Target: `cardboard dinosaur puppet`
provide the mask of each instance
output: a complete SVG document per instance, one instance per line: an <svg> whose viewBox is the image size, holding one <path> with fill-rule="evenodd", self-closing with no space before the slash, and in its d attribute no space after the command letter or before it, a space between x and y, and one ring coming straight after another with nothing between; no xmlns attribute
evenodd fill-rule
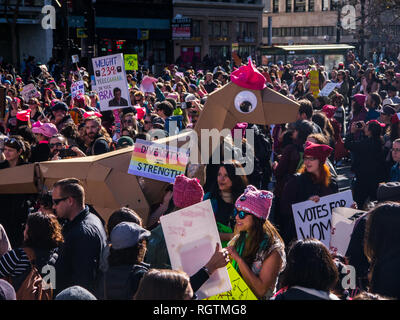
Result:
<svg viewBox="0 0 400 320"><path fill-rule="evenodd" d="M113 211L123 206L127 206L133 209L142 217L145 225L152 205L161 201L168 183L127 174L133 148L131 147L101 155L88 157L38 163L9 169L0 170L0 193L33 193L52 188L53 183L60 179L71 177L75 177L81 180L85 188L86 194L86 202L94 207L106 222ZM296 121L299 104L273 90L266 87L264 76L256 70L250 59L249 64L234 71L231 75L231 82L220 89L210 94L197 122L194 131L199 138L197 144L199 155L205 140L200 139L202 129L231 130L237 123L244 122L261 125L278 124ZM178 147L184 144L191 134L187 132L156 141L160 143L169 143L178 139ZM209 137L209 154L212 155L215 150Z"/></svg>

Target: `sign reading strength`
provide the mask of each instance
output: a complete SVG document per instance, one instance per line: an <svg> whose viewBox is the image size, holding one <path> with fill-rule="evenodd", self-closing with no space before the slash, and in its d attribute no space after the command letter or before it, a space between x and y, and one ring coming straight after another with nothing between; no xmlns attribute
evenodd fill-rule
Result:
<svg viewBox="0 0 400 320"><path fill-rule="evenodd" d="M145 177L156 180L172 183L175 181L176 176L180 175L185 173L186 168L189 158L188 153L186 149L180 149L165 145L138 139L135 143L133 152L129 168L128 173L133 175Z"/></svg>

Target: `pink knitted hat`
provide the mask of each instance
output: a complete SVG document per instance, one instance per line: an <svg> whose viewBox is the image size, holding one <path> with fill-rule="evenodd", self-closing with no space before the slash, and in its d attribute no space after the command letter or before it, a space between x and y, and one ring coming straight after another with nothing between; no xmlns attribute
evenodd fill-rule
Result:
<svg viewBox="0 0 400 320"><path fill-rule="evenodd" d="M273 193L269 191L263 190L259 190L255 187L253 185L249 185L241 196L237 200L235 204L236 208L250 213L260 219L267 220L270 213L270 210L272 205Z"/></svg>
<svg viewBox="0 0 400 320"><path fill-rule="evenodd" d="M231 73L231 81L237 85L243 88L254 90L263 90L266 86L266 79L254 66L250 58L247 66L242 66L238 69Z"/></svg>
<svg viewBox="0 0 400 320"><path fill-rule="evenodd" d="M183 175L178 175L175 180L173 190L173 198L175 206L179 208L185 208L193 205L202 201L204 196L204 192L202 187L199 182L199 180L195 178L191 179Z"/></svg>

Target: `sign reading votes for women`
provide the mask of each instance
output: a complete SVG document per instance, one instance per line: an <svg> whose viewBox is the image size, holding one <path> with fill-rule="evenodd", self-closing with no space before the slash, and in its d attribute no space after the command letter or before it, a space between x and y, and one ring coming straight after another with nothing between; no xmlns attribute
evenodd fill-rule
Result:
<svg viewBox="0 0 400 320"><path fill-rule="evenodd" d="M100 101L100 107L102 111L110 110L129 107L131 106L128 85L126 77L125 66L123 54L117 54L113 55L102 57L92 59L97 91Z"/></svg>
<svg viewBox="0 0 400 320"><path fill-rule="evenodd" d="M330 247L331 227L332 212L335 207L351 207L353 200L351 190L342 192L323 197L321 197L319 202L310 201L310 200L292 205L292 209L294 217L297 235L298 239L314 238L320 240L328 248Z"/></svg>
<svg viewBox="0 0 400 320"><path fill-rule="evenodd" d="M135 143L134 148L129 168L127 173L139 176L146 177L152 179L170 183L174 183L176 176L180 175L185 173L186 168L189 158L188 153L186 149L180 149L165 145L166 144L159 144L149 141L137 139Z"/></svg>

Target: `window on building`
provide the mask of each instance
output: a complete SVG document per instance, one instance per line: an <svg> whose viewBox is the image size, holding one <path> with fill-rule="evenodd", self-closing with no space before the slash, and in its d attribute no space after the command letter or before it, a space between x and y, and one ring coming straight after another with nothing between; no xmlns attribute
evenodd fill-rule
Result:
<svg viewBox="0 0 400 320"><path fill-rule="evenodd" d="M322 0L322 11L326 11L329 10L329 0Z"/></svg>
<svg viewBox="0 0 400 320"><path fill-rule="evenodd" d="M292 12L292 0L286 0L286 12Z"/></svg>
<svg viewBox="0 0 400 320"><path fill-rule="evenodd" d="M192 23L192 37L200 37L200 33L201 21L197 20L193 20Z"/></svg>
<svg viewBox="0 0 400 320"><path fill-rule="evenodd" d="M273 0L273 13L278 13L279 11L279 0Z"/></svg>
<svg viewBox="0 0 400 320"><path fill-rule="evenodd" d="M229 25L227 21L222 21L221 24L221 36L224 37L228 37L229 31Z"/></svg>
<svg viewBox="0 0 400 320"><path fill-rule="evenodd" d="M294 12L305 12L306 10L306 0L294 0Z"/></svg>
<svg viewBox="0 0 400 320"><path fill-rule="evenodd" d="M310 12L314 12L315 8L315 0L307 0L309 1L308 4L308 11Z"/></svg>

